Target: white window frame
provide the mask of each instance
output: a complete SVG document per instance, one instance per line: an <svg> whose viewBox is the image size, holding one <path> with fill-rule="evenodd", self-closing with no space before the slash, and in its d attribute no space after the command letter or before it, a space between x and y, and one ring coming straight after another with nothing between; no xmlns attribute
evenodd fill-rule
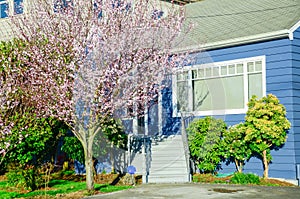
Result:
<svg viewBox="0 0 300 199"><path fill-rule="evenodd" d="M173 113L173 117L180 117L181 115L206 116L216 115L237 114L245 114L247 110L247 105L249 97L248 94L249 90L248 89L248 80L247 63L249 62L262 61L262 72L261 70L262 77L262 92L263 96L266 96L266 56L264 55L262 56L258 56L247 58L238 59L220 62L209 63L207 64L195 65L178 68L173 71L172 80L172 99ZM193 96L192 79L192 70L203 68L216 67L220 67L225 65L238 64L243 63L243 70L244 92L244 107L240 109L229 109L219 110L197 111L188 111L180 113L177 107L177 72L188 72L188 96ZM189 110L193 110L193 101L192 97L188 99Z"/></svg>

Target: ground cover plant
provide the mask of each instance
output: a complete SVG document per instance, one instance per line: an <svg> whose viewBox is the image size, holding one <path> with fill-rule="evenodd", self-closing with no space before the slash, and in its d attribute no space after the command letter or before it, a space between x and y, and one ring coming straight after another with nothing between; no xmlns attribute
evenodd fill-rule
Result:
<svg viewBox="0 0 300 199"><path fill-rule="evenodd" d="M85 177L81 176L73 175L69 173L64 174L62 173L55 173L54 177L55 176L61 179L55 179L55 177L46 184L38 189L34 191L30 191L26 189L20 187L12 186L4 176L0 181L0 199L21 198L37 198L35 199L41 198L45 199L56 198L73 198L71 199L82 198L91 194L98 194L105 193L127 189L133 187L129 185L118 185L118 186L107 183L104 180L102 185L96 182L95 187L95 191L91 193L87 192L86 188ZM114 179L110 175L109 180ZM67 178L68 180L63 179ZM108 178L105 179L108 180Z"/></svg>

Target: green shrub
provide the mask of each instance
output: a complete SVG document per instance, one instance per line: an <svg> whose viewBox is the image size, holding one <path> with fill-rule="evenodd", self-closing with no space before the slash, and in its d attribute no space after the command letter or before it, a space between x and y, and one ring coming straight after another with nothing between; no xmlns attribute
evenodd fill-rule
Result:
<svg viewBox="0 0 300 199"><path fill-rule="evenodd" d="M66 175L75 175L76 174L75 171L71 170L66 170L61 172L63 173L61 174Z"/></svg>
<svg viewBox="0 0 300 199"><path fill-rule="evenodd" d="M230 178L231 183L236 184L258 184L260 183L260 179L259 176L256 175L251 173L243 174L245 173L235 173L231 179Z"/></svg>
<svg viewBox="0 0 300 199"><path fill-rule="evenodd" d="M291 125L286 116L286 109L283 104L281 104L278 98L275 95L269 94L268 95L258 100L256 96L252 96L248 104L248 110L246 114L245 121L246 132L245 140L251 144L249 146L253 153L254 153L262 160L264 171L263 177L268 178L269 163L272 161L271 149L278 149L283 146L287 139L287 132Z"/></svg>
<svg viewBox="0 0 300 199"><path fill-rule="evenodd" d="M206 118L196 119L190 123L187 129L188 138L189 146L191 157L198 167L201 173L213 173L219 169L219 164L221 160L220 148L219 146L221 139L222 134L224 133L227 127L224 121L220 119L216 119L212 117L204 117Z"/></svg>
<svg viewBox="0 0 300 199"><path fill-rule="evenodd" d="M8 183L9 186L13 186L15 187L27 189L32 191L35 190L41 186L42 186L43 182L42 178L38 171L33 167L28 167L30 168L23 169L19 168L15 168L9 171L6 175Z"/></svg>
<svg viewBox="0 0 300 199"><path fill-rule="evenodd" d="M22 176L22 171L19 169L14 169L16 170L12 170L7 173L6 174L7 181L9 186L18 187L25 187L25 179L23 175Z"/></svg>
<svg viewBox="0 0 300 199"><path fill-rule="evenodd" d="M220 184L224 184L229 183L227 181L223 180L214 180L213 183Z"/></svg>

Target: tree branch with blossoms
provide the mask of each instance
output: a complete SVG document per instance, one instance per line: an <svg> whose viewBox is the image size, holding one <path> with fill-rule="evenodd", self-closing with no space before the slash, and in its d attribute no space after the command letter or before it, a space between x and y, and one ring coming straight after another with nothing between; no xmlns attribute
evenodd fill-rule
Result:
<svg viewBox="0 0 300 199"><path fill-rule="evenodd" d="M171 4L163 9L168 10L164 16L157 16L155 10L163 10L160 2L144 0L131 1L123 0L116 1L112 0L105 1L97 0L72 0L67 1L59 0L52 1L38 0L31 2L29 12L23 15L11 18L15 33L26 45L25 49L19 57L28 67L23 76L26 80L24 103L28 103L34 110L37 117L55 117L65 121L84 147L86 173L87 189L92 191L94 187L93 174L93 155L92 148L95 136L102 130L106 120L111 117L121 117L120 110L133 107L135 115L143 114L143 111L135 107L141 107L153 100L164 86L162 82L165 77L171 73L173 68L177 67L187 60L187 53L181 54L176 54L172 51L179 40L176 38L184 36L187 30L183 30L184 16L184 11L182 7L176 7ZM19 86L22 87L25 82L20 82Z"/></svg>

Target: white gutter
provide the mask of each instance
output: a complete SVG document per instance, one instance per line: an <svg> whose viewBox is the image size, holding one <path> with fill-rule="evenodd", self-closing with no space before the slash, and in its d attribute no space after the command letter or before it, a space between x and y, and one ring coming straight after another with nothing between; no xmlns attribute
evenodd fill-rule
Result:
<svg viewBox="0 0 300 199"><path fill-rule="evenodd" d="M289 30L288 29L277 31L260 34L243 37L215 42L203 44L196 45L180 48L175 48L173 52L177 53L182 52L196 52L204 50L212 50L212 49L228 47L246 44L258 42L275 39L284 38L289 38L291 41L293 38L293 33L300 25L300 20L299 22Z"/></svg>
<svg viewBox="0 0 300 199"><path fill-rule="evenodd" d="M294 34L293 34L300 26L300 21L298 21L295 25L290 28L289 33L289 39L292 40L294 39Z"/></svg>

